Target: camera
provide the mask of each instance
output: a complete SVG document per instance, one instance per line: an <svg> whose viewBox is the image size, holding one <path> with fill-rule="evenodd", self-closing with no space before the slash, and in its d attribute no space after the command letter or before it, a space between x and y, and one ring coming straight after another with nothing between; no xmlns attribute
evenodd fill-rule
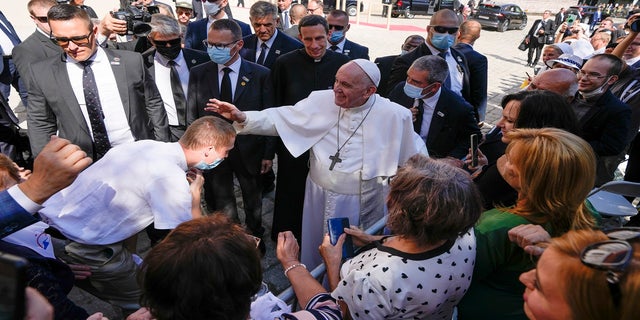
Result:
<svg viewBox="0 0 640 320"><path fill-rule="evenodd" d="M159 10L157 6L140 7L132 6L126 6L128 7L120 8L117 12L112 12L112 16L117 19L126 21L127 25L126 35L135 35L138 37L143 37L148 35L151 30L151 26L147 23L151 21L152 14L159 13Z"/></svg>
<svg viewBox="0 0 640 320"><path fill-rule="evenodd" d="M640 32L640 19L636 19L638 20L633 21L629 27L634 32Z"/></svg>

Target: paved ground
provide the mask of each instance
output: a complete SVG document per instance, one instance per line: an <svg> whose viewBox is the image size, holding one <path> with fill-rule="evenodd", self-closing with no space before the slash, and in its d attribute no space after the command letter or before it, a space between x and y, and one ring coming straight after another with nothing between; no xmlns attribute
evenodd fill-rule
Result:
<svg viewBox="0 0 640 320"><path fill-rule="evenodd" d="M517 51L517 46L528 28L524 31L512 30L502 33L491 30L483 30L481 37L475 45L475 49L487 56L489 63L488 104L486 122L491 126L501 115L500 100L506 94L516 91L526 76L525 72L532 74L532 69L525 66L526 60L526 52ZM379 16L362 16L359 24L352 18L352 26L348 33L348 39L370 47L370 56L372 60L377 57L399 53L401 44L408 35L415 34L426 35L425 27L429 22L429 16L417 16L413 19L396 18L391 20L392 26L390 31L386 29L386 19ZM266 237L268 252L262 263L265 269L265 281L269 283L271 290L276 293L289 286L275 257L273 243ZM33 26L26 13L26 0L19 0L9 8L7 4L3 4L1 9L12 21L24 40L33 30ZM74 289L71 295L77 302L91 312L102 311L112 319L120 319L122 315L107 304L96 299L78 289ZM269 229L273 205L273 193L265 198L263 203L265 227ZM110 9L109 2L116 6L117 1L88 1L101 16ZM10 101L22 121L26 118L24 108L18 106L17 94L13 92ZM239 8L233 7L234 17L248 23L248 8ZM141 239L139 249L144 251L148 246L147 242ZM531 16L528 21L534 21L537 17ZM249 6L254 2L250 0L245 3ZM377 8L376 13L382 12Z"/></svg>

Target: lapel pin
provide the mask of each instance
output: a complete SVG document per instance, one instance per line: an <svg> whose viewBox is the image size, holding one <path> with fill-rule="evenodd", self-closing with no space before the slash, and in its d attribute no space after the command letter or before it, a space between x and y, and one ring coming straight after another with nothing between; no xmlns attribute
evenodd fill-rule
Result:
<svg viewBox="0 0 640 320"><path fill-rule="evenodd" d="M245 82L249 82L249 80L246 76L242 76L242 80Z"/></svg>
<svg viewBox="0 0 640 320"><path fill-rule="evenodd" d="M245 86L246 84L247 83L243 81L240 83L241 86Z"/></svg>
<svg viewBox="0 0 640 320"><path fill-rule="evenodd" d="M196 64L197 63L196 59L192 59L191 62L192 64Z"/></svg>
<svg viewBox="0 0 640 320"><path fill-rule="evenodd" d="M109 63L112 65L120 65L120 58L118 57L114 57L112 61Z"/></svg>
<svg viewBox="0 0 640 320"><path fill-rule="evenodd" d="M438 111L437 114L438 116L443 117L446 115L440 111Z"/></svg>
<svg viewBox="0 0 640 320"><path fill-rule="evenodd" d="M279 50L275 50L275 54L278 55L280 55L281 51Z"/></svg>

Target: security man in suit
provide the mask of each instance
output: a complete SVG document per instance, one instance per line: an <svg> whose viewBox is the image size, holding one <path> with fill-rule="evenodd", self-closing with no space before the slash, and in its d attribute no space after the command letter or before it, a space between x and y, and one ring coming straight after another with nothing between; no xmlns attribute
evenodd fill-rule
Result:
<svg viewBox="0 0 640 320"><path fill-rule="evenodd" d="M177 142L186 129L186 114L189 76L189 71L196 65L210 61L209 57L206 53L181 47L180 27L178 22L174 18L163 15L153 15L150 25L152 29L147 38L155 49L145 52L145 61L161 95L167 115L169 127L171 133L170 142Z"/></svg>
<svg viewBox="0 0 640 320"><path fill-rule="evenodd" d="M327 20L329 27L328 49L338 53L341 53L348 56L351 60L358 59L369 59L369 50L368 48L346 39L346 34L350 27L348 13L341 10L334 10L327 16Z"/></svg>
<svg viewBox="0 0 640 320"><path fill-rule="evenodd" d="M488 62L487 57L474 50L473 46L476 40L480 37L481 27L479 22L472 20L467 20L460 25L460 32L456 43L453 47L463 54L467 60L470 72L469 78L472 102L471 100L470 104L477 107L477 114L479 123L483 122L485 118L487 103L488 71Z"/></svg>
<svg viewBox="0 0 640 320"><path fill-rule="evenodd" d="M222 19L231 19L235 21L241 28L243 37L251 34L251 29L249 25L236 19L233 19L226 13L224 9L228 7L228 0L209 0L201 2L205 11L205 15L202 19L189 23L185 36L185 47L190 49L206 51L206 47L203 41L207 39L207 32L214 21Z"/></svg>
<svg viewBox="0 0 640 320"><path fill-rule="evenodd" d="M302 43L288 36L281 31L277 30L278 20L279 22L277 7L269 2L263 1L258 1L251 6L250 11L250 21L255 33L249 36L243 37L244 45L240 55L245 59L264 66L270 69L274 62L279 56L289 52L303 47Z"/></svg>
<svg viewBox="0 0 640 320"><path fill-rule="evenodd" d="M63 51L57 44L52 41L49 36L50 32L50 28L47 21L47 13L51 7L57 5L56 0L31 0L28 4L28 10L32 19L36 26L36 31L34 32L20 44L13 49L13 60L26 86L28 86L29 80L28 78L30 66L36 62L41 61L48 57L55 56L59 56Z"/></svg>
<svg viewBox="0 0 640 320"><path fill-rule="evenodd" d="M210 99L217 99L232 103L242 110L261 110L273 105L271 82L267 68L242 58L239 53L243 45L241 29L235 21L227 19L214 21L207 37L208 50L211 61L195 67L190 71L187 121L190 123L200 117L207 115L221 115L203 110ZM209 209L225 211L234 221L239 222L234 189L233 175L237 178L242 194L247 227L254 236L262 237L264 232L262 225L262 202L260 188L260 174L269 170L272 163L270 159L265 159L266 147L266 140L264 136L247 135L237 137L234 148L230 151L227 159L214 169L205 171L205 200Z"/></svg>
<svg viewBox="0 0 640 320"><path fill-rule="evenodd" d="M0 61L0 92L2 92L3 96L8 99L11 91L11 86L13 86L20 95L23 105L27 106L27 91L12 58L12 49L22 42L12 25L0 10L0 56L2 57L2 61Z"/></svg>
<svg viewBox="0 0 640 320"><path fill-rule="evenodd" d="M414 131L419 134L425 142L430 156L435 158L452 157L458 159L463 158L468 152L470 145L470 134L480 134L472 107L463 99L442 85L448 74L448 65L440 56L428 55L419 58L413 62L407 73L407 80L398 84L389 95L390 100L411 109L414 114Z"/></svg>
<svg viewBox="0 0 640 320"><path fill-rule="evenodd" d="M85 11L72 5L61 4L51 8L47 14L52 36L65 53L36 63L31 67L27 120L32 149L35 154L39 153L53 134L69 140L80 147L95 160L99 159L113 146L143 139L169 141L169 132L166 113L158 90L143 62L142 55L133 52L112 50L99 47L96 41L98 28L93 24Z"/></svg>
<svg viewBox="0 0 640 320"><path fill-rule="evenodd" d="M525 43L529 46L527 65L533 67L538 64L542 49L546 42L549 36L553 36L556 28L554 20L550 19L551 12L548 10L544 11L542 19L539 19L534 22L525 39ZM535 58L532 57L535 51Z"/></svg>

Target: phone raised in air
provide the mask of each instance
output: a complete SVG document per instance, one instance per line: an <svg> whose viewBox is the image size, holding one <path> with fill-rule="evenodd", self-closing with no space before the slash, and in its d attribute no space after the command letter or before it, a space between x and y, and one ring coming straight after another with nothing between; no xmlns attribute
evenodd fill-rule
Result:
<svg viewBox="0 0 640 320"><path fill-rule="evenodd" d="M0 319L24 320L25 310L26 269L28 262L24 258L0 252Z"/></svg>
<svg viewBox="0 0 640 320"><path fill-rule="evenodd" d="M331 244L334 245L336 244L340 235L344 233L344 228L349 228L349 219L345 217L341 218L331 218L327 220L327 226ZM352 240L350 235L347 235L344 244L343 242L342 255L343 259L350 258L354 256L353 245Z"/></svg>
<svg viewBox="0 0 640 320"><path fill-rule="evenodd" d="M475 168L478 164L478 152L479 138L479 134L472 134L470 137L471 158L471 166Z"/></svg>

